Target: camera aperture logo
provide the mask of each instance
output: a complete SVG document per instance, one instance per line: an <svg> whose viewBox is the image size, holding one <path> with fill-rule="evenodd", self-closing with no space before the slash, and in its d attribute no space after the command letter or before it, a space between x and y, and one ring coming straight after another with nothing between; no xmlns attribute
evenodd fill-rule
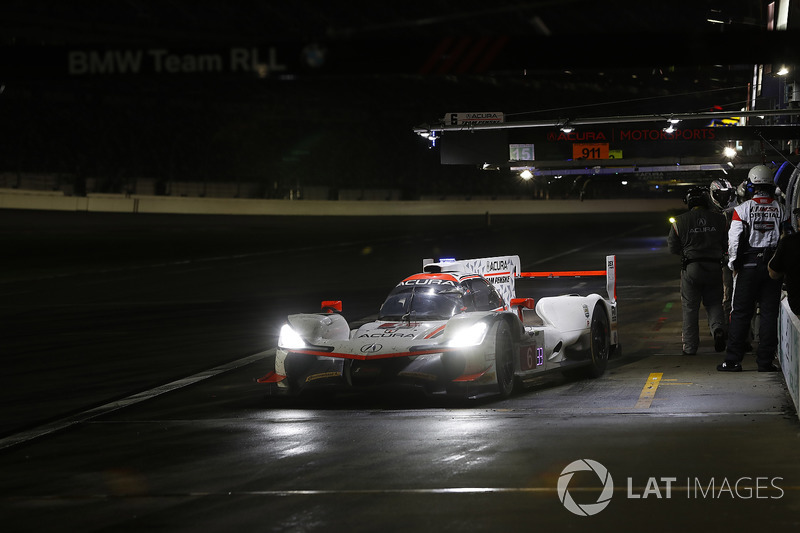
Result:
<svg viewBox="0 0 800 533"><path fill-rule="evenodd" d="M560 500L567 510L579 516L591 516L600 512L606 508L610 502L614 491L614 485L612 477L606 468L598 462L590 459L582 459L572 462L563 469L558 480L557 487L557 492ZM575 502L568 489L574 474L580 471L593 471L597 476L603 488L596 502L595 503L579 504Z"/></svg>

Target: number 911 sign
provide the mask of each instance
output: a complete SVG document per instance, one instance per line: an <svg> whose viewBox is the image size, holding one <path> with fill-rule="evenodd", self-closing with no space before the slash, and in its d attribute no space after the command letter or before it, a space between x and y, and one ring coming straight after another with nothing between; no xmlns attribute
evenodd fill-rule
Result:
<svg viewBox="0 0 800 533"><path fill-rule="evenodd" d="M609 143L575 143L573 146L573 159L609 159Z"/></svg>

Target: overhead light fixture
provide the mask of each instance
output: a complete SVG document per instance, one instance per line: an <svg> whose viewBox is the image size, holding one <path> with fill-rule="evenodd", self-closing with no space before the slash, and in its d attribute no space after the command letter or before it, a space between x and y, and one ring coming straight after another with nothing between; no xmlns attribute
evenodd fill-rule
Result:
<svg viewBox="0 0 800 533"><path fill-rule="evenodd" d="M789 72L788 68L784 65L778 70L776 74L779 76L786 76Z"/></svg>
<svg viewBox="0 0 800 533"><path fill-rule="evenodd" d="M561 127L561 131L568 134L574 131L574 128L570 126L564 125L566 126Z"/></svg>
<svg viewBox="0 0 800 533"><path fill-rule="evenodd" d="M733 147L727 146L723 149L723 155L726 157L730 159L734 158L737 154L736 150Z"/></svg>
<svg viewBox="0 0 800 533"><path fill-rule="evenodd" d="M720 9L710 9L706 14L707 22L714 24L725 24L724 15Z"/></svg>
<svg viewBox="0 0 800 533"><path fill-rule="evenodd" d="M524 169L519 175L523 180L529 180L533 177L533 173L528 169Z"/></svg>
<svg viewBox="0 0 800 533"><path fill-rule="evenodd" d="M436 146L436 142L438 139L436 131L428 130L421 130L416 133L421 137L430 141L429 149Z"/></svg>
<svg viewBox="0 0 800 533"><path fill-rule="evenodd" d="M664 132L670 134L674 133L676 130L675 125L679 123L681 119L674 119L676 118L669 117L668 119L667 117L668 127L663 129Z"/></svg>

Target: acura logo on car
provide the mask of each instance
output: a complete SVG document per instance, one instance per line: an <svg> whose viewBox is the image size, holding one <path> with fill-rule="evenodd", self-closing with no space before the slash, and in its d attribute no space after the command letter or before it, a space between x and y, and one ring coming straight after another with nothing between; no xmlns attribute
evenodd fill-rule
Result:
<svg viewBox="0 0 800 533"><path fill-rule="evenodd" d="M383 348L381 344L372 343L374 344L365 345L361 347L360 351L363 353L374 353L379 351Z"/></svg>

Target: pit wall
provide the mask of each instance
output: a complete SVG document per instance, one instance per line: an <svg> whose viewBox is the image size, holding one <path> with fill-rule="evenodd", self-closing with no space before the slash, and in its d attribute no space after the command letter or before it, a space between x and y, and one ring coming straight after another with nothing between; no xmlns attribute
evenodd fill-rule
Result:
<svg viewBox="0 0 800 533"><path fill-rule="evenodd" d="M502 215L574 213L595 213L654 212L686 209L681 199L584 200L428 200L424 201L284 200L182 197L110 194L88 194L84 196L69 196L60 191L43 191L12 189L0 189L0 209L17 209L98 212L221 215L321 216L479 215L488 214Z"/></svg>
<svg viewBox="0 0 800 533"><path fill-rule="evenodd" d="M779 322L779 342L778 353L785 382L794 403L795 409L800 418L800 355L800 319L789 309L788 302L784 297L781 303Z"/></svg>

